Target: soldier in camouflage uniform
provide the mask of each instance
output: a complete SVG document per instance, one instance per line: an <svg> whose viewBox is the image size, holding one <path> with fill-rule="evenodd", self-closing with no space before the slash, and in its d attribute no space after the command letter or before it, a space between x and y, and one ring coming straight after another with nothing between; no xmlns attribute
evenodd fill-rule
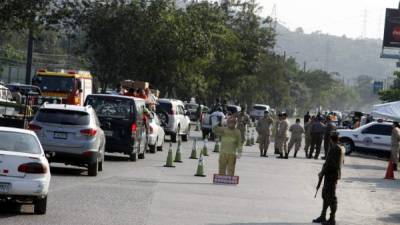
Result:
<svg viewBox="0 0 400 225"><path fill-rule="evenodd" d="M305 152L307 158L308 156L311 144L311 126L312 122L316 119L315 118L313 115L310 120L306 123L304 127L305 131L305 146L304 148Z"/></svg>
<svg viewBox="0 0 400 225"><path fill-rule="evenodd" d="M335 216L337 209L337 203L336 190L337 182L341 177L341 166L343 162L344 158L344 151L343 147L338 145L339 137L336 132L331 135L331 148L327 156L326 160L320 173L319 174L319 178L322 180L324 177L324 183L322 191L323 205L321 216L312 221L315 223L321 223L324 225L336 225ZM326 214L329 207L331 211L330 217L328 221L326 221Z"/></svg>
<svg viewBox="0 0 400 225"><path fill-rule="evenodd" d="M235 129L236 123L236 117L232 116L227 119L227 127L219 127L217 126L213 127L213 132L221 138L221 147L219 159L219 174L222 175L234 176L235 172L236 159L240 159L242 152L242 144L240 131L236 127Z"/></svg>
<svg viewBox="0 0 400 225"><path fill-rule="evenodd" d="M288 154L290 154L290 152L293 146L295 146L294 158L296 158L298 152L301 146L302 140L302 134L305 132L303 127L300 124L300 119L296 119L296 123L290 126L289 130L291 133L291 137L288 146Z"/></svg>
<svg viewBox="0 0 400 225"><path fill-rule="evenodd" d="M261 157L268 157L267 154L268 149L270 142L270 128L274 121L271 116L270 116L268 111L265 111L264 113L264 117L262 118L258 121L256 129L258 133L259 138L260 156Z"/></svg>
<svg viewBox="0 0 400 225"><path fill-rule="evenodd" d="M247 107L243 106L241 111L237 116L237 123L238 121L237 128L240 130L242 143L243 145L245 141L245 136L247 128L247 127L250 123L250 118L247 114L246 112L246 108Z"/></svg>

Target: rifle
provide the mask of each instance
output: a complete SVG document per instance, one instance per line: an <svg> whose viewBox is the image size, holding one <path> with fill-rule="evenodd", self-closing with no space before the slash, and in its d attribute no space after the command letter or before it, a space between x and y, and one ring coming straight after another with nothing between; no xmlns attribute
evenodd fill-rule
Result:
<svg viewBox="0 0 400 225"><path fill-rule="evenodd" d="M318 191L322 183L323 176L319 176L318 185L317 183L316 192L314 198L316 198Z"/></svg>

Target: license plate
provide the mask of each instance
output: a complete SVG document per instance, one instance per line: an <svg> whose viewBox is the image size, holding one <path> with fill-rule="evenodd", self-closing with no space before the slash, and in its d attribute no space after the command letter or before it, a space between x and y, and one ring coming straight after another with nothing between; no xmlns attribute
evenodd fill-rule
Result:
<svg viewBox="0 0 400 225"><path fill-rule="evenodd" d="M105 130L104 133L106 136L113 136L113 131L111 131Z"/></svg>
<svg viewBox="0 0 400 225"><path fill-rule="evenodd" d="M61 132L54 132L54 136L52 136L56 139L67 139L67 133Z"/></svg>
<svg viewBox="0 0 400 225"><path fill-rule="evenodd" d="M0 193L8 193L9 192L10 184L8 183L0 183Z"/></svg>

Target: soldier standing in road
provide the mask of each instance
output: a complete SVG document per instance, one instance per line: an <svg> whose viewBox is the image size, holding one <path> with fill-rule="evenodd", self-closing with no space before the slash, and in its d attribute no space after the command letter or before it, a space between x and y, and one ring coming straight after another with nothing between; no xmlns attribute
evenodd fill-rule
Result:
<svg viewBox="0 0 400 225"><path fill-rule="evenodd" d="M305 156L308 157L310 147L311 143L311 125L314 120L315 120L315 116L312 116L310 120L306 123L304 127L305 131L305 146L304 148L305 152Z"/></svg>
<svg viewBox="0 0 400 225"><path fill-rule="evenodd" d="M219 160L219 175L225 175L234 176L235 172L236 159L240 159L242 152L242 146L241 135L239 129L235 128L237 119L233 115L227 119L227 127L219 127L217 126L213 127L213 132L221 138L221 146Z"/></svg>
<svg viewBox="0 0 400 225"><path fill-rule="evenodd" d="M280 156L277 158L283 158L288 159L288 147L287 149L288 135L289 123L287 119L287 115L286 113L282 113L281 120L279 124L277 136L279 141L278 144Z"/></svg>
<svg viewBox="0 0 400 225"><path fill-rule="evenodd" d="M302 138L302 134L305 133L304 129L300 124L300 119L296 119L296 123L290 126L289 131L291 132L291 136L288 147L288 154L290 154L290 152L293 146L295 146L294 158L298 157L297 156L297 154L301 146Z"/></svg>
<svg viewBox="0 0 400 225"><path fill-rule="evenodd" d="M250 123L250 118L247 114L246 112L246 108L247 107L243 106L240 113L239 113L237 117L238 121L238 123L237 128L240 130L242 143L243 145L245 141L245 134L247 129L247 125L251 124Z"/></svg>
<svg viewBox="0 0 400 225"><path fill-rule="evenodd" d="M324 159L326 159L327 154L328 155L330 148L331 141L330 140L331 134L336 131L336 126L334 125L330 116L327 116L326 121L326 127L324 135L324 148L325 154L323 158Z"/></svg>
<svg viewBox="0 0 400 225"><path fill-rule="evenodd" d="M267 154L268 149L270 142L270 128L274 121L270 115L269 116L269 111L265 111L264 113L264 117L262 118L258 121L256 129L258 133L259 138L260 156L261 157L268 157Z"/></svg>
<svg viewBox="0 0 400 225"><path fill-rule="evenodd" d="M399 157L400 139L400 126L398 122L394 122L391 136L391 140L392 144L391 149L391 158L390 156L391 161L393 164L394 171L397 171L398 167L397 165L399 161Z"/></svg>
<svg viewBox="0 0 400 225"><path fill-rule="evenodd" d="M274 150L275 148L274 154L279 154L279 142L278 133L279 125L282 119L282 115L280 112L277 116L276 120L273 121L275 121L272 133L273 133L274 139Z"/></svg>
<svg viewBox="0 0 400 225"><path fill-rule="evenodd" d="M320 154L322 142L325 130L325 125L321 123L322 118L320 117L318 117L312 122L311 127L311 147L310 152L308 157L309 159L313 157L314 150L316 150L316 155L315 153L314 159L318 159L319 154Z"/></svg>
<svg viewBox="0 0 400 225"><path fill-rule="evenodd" d="M323 204L323 208L321 214L318 218L313 220L314 223L321 223L324 225L336 225L335 216L337 209L337 201L336 192L337 182L341 177L341 166L343 162L344 154L343 148L338 145L339 137L337 133L333 133L331 136L331 148L327 156L327 158L319 175L319 179L322 180L324 177L324 183L322 191ZM326 220L326 214L329 207L331 212L328 222Z"/></svg>
<svg viewBox="0 0 400 225"><path fill-rule="evenodd" d="M304 120L303 123L304 121L304 126L308 123L311 117L309 112L308 110L305 116L304 114Z"/></svg>

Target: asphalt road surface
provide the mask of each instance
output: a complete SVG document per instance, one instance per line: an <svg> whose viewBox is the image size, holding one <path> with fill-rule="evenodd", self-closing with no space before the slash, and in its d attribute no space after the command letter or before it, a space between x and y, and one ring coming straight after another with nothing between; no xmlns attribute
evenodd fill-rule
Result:
<svg viewBox="0 0 400 225"><path fill-rule="evenodd" d="M191 139L182 145L183 163L177 164L175 168L164 168L169 143L165 144L164 151L156 154L146 154L146 159L135 162L128 161L126 157L121 155L107 155L103 173L96 177L88 177L85 169L55 164L51 168L52 175L47 214L42 216L32 214L32 206L0 206L0 225L23 225L27 224L50 225L70 225L75 224L92 225L135 224L162 225L197 224L220 225L237 225L241 224L252 225L306 225L320 214L322 202L320 195L314 200L315 187L317 182L317 175L324 161L304 159L304 151L299 152L300 158L286 160L274 158L271 145L268 158L259 158L258 145L245 147L243 156L237 163L237 173L240 177L240 185L212 185L212 176L217 170L218 154L212 152L213 142L209 143L209 156L204 159L206 178L196 177L197 160L189 160L193 137L200 137L200 132L192 132ZM339 181L338 190L339 206L337 216L338 224L347 225L359 225L400 224L399 192L400 184L398 180L384 180L387 161L357 155L346 158L342 173L344 177ZM175 153L176 147L174 143L173 148Z"/></svg>

